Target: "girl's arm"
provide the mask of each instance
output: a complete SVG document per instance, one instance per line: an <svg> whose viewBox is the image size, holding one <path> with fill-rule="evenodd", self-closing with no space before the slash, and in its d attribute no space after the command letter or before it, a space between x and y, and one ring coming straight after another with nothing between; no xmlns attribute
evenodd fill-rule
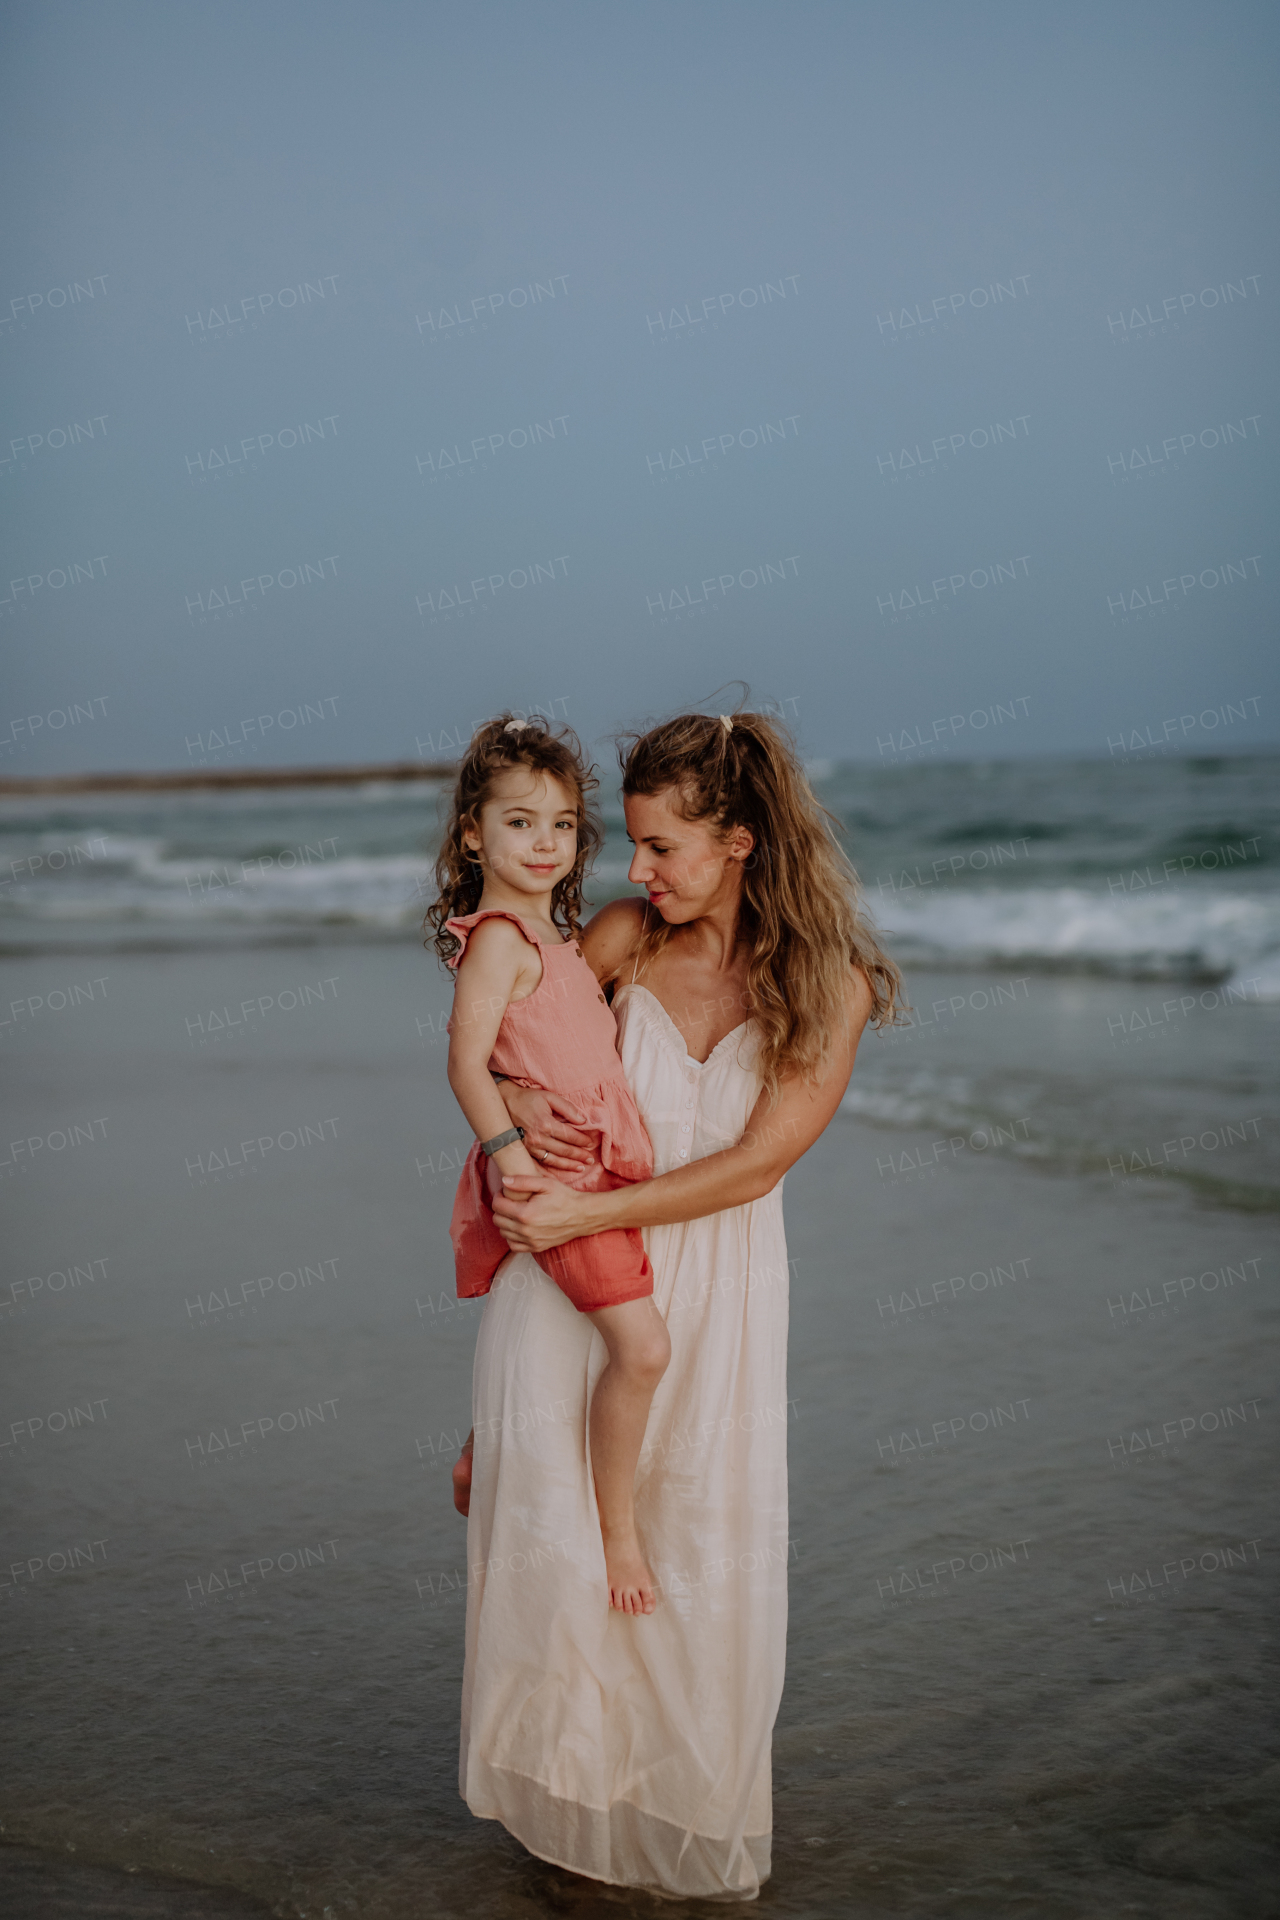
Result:
<svg viewBox="0 0 1280 1920"><path fill-rule="evenodd" d="M489 1073L489 1062L504 1013L518 986L527 985L532 968L530 946L513 922L495 919L485 921L473 930L457 972L448 1061L448 1081L468 1122L481 1142L507 1131L510 1125L505 1105ZM503 1175L536 1174L536 1163L519 1140L491 1156Z"/></svg>
<svg viewBox="0 0 1280 1920"><path fill-rule="evenodd" d="M872 1006L871 991L861 973L850 978L847 1030L826 1071L817 1081L783 1080L780 1102L772 1107L762 1093L736 1145L654 1179L605 1193L579 1193L537 1175L504 1177L505 1193L494 1198L494 1216L512 1248L539 1252L575 1237L615 1228L640 1227L686 1221L744 1204L768 1194L829 1124L847 1087L859 1040Z"/></svg>
<svg viewBox="0 0 1280 1920"><path fill-rule="evenodd" d="M598 1137L581 1129L582 1116L570 1101L545 1090L521 1088L504 1081L499 1088L511 1122L524 1128L542 1171L575 1172L592 1163ZM641 902L625 900L609 903L593 916L578 941L585 959L602 983L624 974L642 932L645 908Z"/></svg>

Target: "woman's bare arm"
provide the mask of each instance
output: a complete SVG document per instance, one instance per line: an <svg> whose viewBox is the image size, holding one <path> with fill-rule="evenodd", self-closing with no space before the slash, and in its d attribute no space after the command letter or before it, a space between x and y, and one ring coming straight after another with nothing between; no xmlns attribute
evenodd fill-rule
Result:
<svg viewBox="0 0 1280 1920"><path fill-rule="evenodd" d="M632 898L608 903L593 916L583 931L580 942L583 956L601 981L617 978L633 955L642 934L646 909L644 903Z"/></svg>
<svg viewBox="0 0 1280 1920"><path fill-rule="evenodd" d="M768 1193L828 1126L846 1090L860 1038L873 1004L870 988L860 973L850 979L847 1037L818 1081L784 1080L780 1102L772 1107L762 1093L740 1141L728 1149L649 1181L604 1194L578 1193L539 1176L504 1177L505 1194L494 1199L494 1216L512 1248L539 1252L569 1239L614 1228L642 1227L690 1220L750 1202Z"/></svg>

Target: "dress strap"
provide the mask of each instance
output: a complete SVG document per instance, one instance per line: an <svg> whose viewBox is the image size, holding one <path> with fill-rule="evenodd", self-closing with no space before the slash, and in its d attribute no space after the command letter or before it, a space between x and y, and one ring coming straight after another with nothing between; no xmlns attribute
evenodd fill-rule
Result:
<svg viewBox="0 0 1280 1920"><path fill-rule="evenodd" d="M641 946L647 927L649 904L646 900L641 933L641 942L637 944L631 984L635 984L637 978Z"/></svg>

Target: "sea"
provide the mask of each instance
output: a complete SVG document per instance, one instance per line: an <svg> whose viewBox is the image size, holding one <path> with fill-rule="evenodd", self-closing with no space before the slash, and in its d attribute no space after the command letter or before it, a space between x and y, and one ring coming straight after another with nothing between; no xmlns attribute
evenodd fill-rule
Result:
<svg viewBox="0 0 1280 1920"><path fill-rule="evenodd" d="M1035 1105L1019 1152L1090 1167L1112 1158L1150 1115L1155 1084L1185 1126L1220 1122L1233 1107L1238 1044L1251 1053L1250 1022L1204 1016L1280 1001L1280 760L1273 756L1195 759L1151 755L1100 761L936 763L887 767L819 762L808 770L860 873L864 909L903 968L926 976L911 1023L882 1038L849 1094L847 1110L882 1124L956 1128L1016 1105ZM444 794L436 783L369 783L363 786L2 800L0 804L0 951L11 955L205 951L251 945L305 951L322 945L411 941L422 925ZM1174 1179L1259 1185L1259 1204L1276 1196L1274 1108L1269 1146L1260 1127L1243 1154L1162 1164ZM1009 1026L974 1016L1047 995L1048 980L1083 983L1056 996L1063 1015L1043 1028L1033 1059L1000 1043ZM629 894L624 820L618 804L606 805L607 844L594 872L593 903ZM1113 1012L1079 1030L1072 1015L1085 982L1112 982ZM937 973L989 973L992 984L937 996Z"/></svg>
<svg viewBox="0 0 1280 1920"><path fill-rule="evenodd" d="M786 1180L792 1299L788 1401L793 1533L788 1681L775 1742L775 1867L758 1907L780 1915L1216 1919L1274 1915L1276 1451L1277 1215L1280 1210L1280 755L1192 758L1139 751L1105 761L814 763L809 772L860 873L863 909L904 971L910 1016L865 1038L841 1113ZM447 1472L466 1432L477 1305L453 1299L446 1223L467 1134L444 1080L448 981L421 939L444 789L427 782L0 799L0 1046L5 1092L4 1408L0 1424L7 1705L0 1890L16 1912L353 1915L372 1920L657 1912L652 1896L593 1885L536 1860L457 1798L456 1753L467 1557ZM621 809L609 798L593 902L630 893Z"/></svg>
<svg viewBox="0 0 1280 1920"><path fill-rule="evenodd" d="M1267 997L1280 994L1280 756L1190 759L1151 751L1147 757L896 765L815 762L807 769L820 798L838 821L861 878L865 902L906 964L1029 965L1037 971L1150 981L1230 981L1258 965ZM364 785L2 798L0 802L0 938L6 951L100 949L405 937L418 925L439 829L440 783L369 782ZM593 876L596 903L627 893L625 831L620 805L606 797L607 844Z"/></svg>

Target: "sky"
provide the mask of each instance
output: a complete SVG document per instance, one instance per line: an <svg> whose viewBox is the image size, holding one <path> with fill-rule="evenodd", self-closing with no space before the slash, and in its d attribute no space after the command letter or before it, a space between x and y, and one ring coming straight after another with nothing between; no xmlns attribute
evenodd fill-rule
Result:
<svg viewBox="0 0 1280 1920"><path fill-rule="evenodd" d="M474 725L500 708L547 711L589 740L694 704L771 706L811 757L892 762L904 736L958 756L1106 755L1142 729L1187 751L1276 745L1276 12L1257 4L727 4L414 4L61 4L9 13L3 37L3 368L0 774L451 759Z"/></svg>

